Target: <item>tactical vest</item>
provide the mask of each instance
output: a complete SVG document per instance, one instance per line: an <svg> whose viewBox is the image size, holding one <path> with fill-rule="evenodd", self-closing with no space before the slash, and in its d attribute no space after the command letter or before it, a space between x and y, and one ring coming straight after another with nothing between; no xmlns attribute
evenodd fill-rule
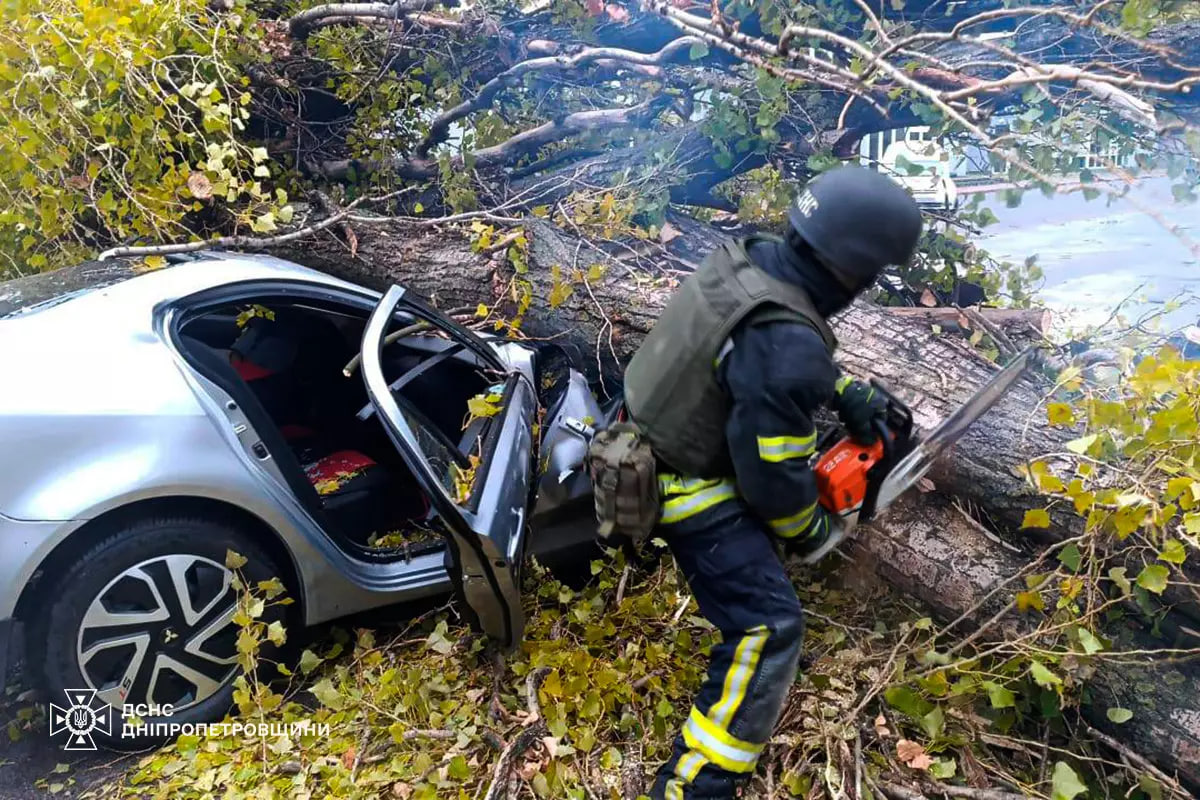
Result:
<svg viewBox="0 0 1200 800"><path fill-rule="evenodd" d="M720 349L743 319L753 323L771 320L800 321L816 329L831 353L837 344L832 330L816 310L805 290L775 278L749 262L747 246L757 240L779 241L775 237L755 236L745 240L731 241L711 253L679 287L627 367L624 384L626 407L661 461L682 475L705 478L728 476L731 467L725 433L730 401L717 379L716 370Z"/></svg>

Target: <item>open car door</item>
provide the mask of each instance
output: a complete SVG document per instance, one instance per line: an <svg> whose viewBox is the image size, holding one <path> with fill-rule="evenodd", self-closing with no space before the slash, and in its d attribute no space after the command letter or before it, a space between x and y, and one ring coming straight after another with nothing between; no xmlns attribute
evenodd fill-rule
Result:
<svg viewBox="0 0 1200 800"><path fill-rule="evenodd" d="M532 472L533 430L538 400L528 377L508 367L493 349L469 331L437 313L395 285L388 290L369 319L362 341L362 373L370 400L395 446L425 491L442 526L447 543L447 569L460 597L473 612L481 629L504 647L516 646L523 634L524 619L519 590L519 573L523 551ZM451 357L469 360L494 380L489 393L500 395L499 410L457 441L432 424L405 396L405 386L439 362ZM432 329L444 334L443 347L400 375L385 375L384 347L389 333Z"/></svg>

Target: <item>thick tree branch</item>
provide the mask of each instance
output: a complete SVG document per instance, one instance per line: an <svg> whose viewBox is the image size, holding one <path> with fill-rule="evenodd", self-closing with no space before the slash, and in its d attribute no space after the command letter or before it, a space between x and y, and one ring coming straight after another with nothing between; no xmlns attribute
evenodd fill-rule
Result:
<svg viewBox="0 0 1200 800"><path fill-rule="evenodd" d="M599 109L572 113L519 133L499 144L474 151L470 155L477 167L495 167L510 164L548 144L585 131L600 131L632 126L644 126L674 100L669 96L659 95L632 107ZM438 176L438 164L429 158L398 159L389 168L400 177L414 179L428 179ZM353 170L378 171L383 166L349 160L325 162L320 169L324 177L335 180L345 180ZM455 158L455 164L463 165L463 157Z"/></svg>
<svg viewBox="0 0 1200 800"><path fill-rule="evenodd" d="M426 138L417 149L418 157L426 158L432 148L446 139L450 126L455 122L490 105L496 96L506 88L516 85L527 74L543 71L568 71L591 65L618 67L626 64L634 66L658 66L670 62L692 46L701 43L699 38L685 36L674 40L653 54L617 48L587 48L571 56L552 56L526 60L511 67L482 86L475 96L441 113L431 124Z"/></svg>
<svg viewBox="0 0 1200 800"><path fill-rule="evenodd" d="M302 42L314 29L322 24L328 24L328 20L347 21L355 19L375 19L392 20L399 19L408 14L426 11L438 5L438 0L398 0L392 3L380 2L358 3L333 3L316 6L298 13L291 18L288 23L289 36Z"/></svg>

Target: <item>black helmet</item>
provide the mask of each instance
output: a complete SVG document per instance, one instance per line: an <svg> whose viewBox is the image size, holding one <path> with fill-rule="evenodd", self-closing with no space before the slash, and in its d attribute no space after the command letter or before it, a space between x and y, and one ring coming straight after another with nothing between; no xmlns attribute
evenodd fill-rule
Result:
<svg viewBox="0 0 1200 800"><path fill-rule="evenodd" d="M810 182L789 209L789 223L804 241L814 250L826 267L847 290L856 293L871 285L886 266L907 264L916 247L922 228L921 214L914 200L898 183L873 170L855 166L841 166L820 174Z"/></svg>

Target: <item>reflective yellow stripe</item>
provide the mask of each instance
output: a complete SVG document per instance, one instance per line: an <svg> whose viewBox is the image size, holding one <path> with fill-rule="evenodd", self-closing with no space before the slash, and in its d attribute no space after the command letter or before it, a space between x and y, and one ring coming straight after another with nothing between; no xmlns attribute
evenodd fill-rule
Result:
<svg viewBox="0 0 1200 800"><path fill-rule="evenodd" d="M722 479L682 478L674 474L662 473L658 478L661 495L679 495L692 494L702 489L716 486L722 483Z"/></svg>
<svg viewBox="0 0 1200 800"><path fill-rule="evenodd" d="M700 753L695 751L689 751L680 758L675 767L675 772L678 777L682 778L684 782L689 783L693 782L700 771L709 761Z"/></svg>
<svg viewBox="0 0 1200 800"><path fill-rule="evenodd" d="M672 779L667 784L665 794L666 800L684 800L683 786L682 782Z"/></svg>
<svg viewBox="0 0 1200 800"><path fill-rule="evenodd" d="M683 729L684 740L690 749L698 752L711 762L726 771L737 773L750 773L754 770L763 746L741 741L722 730L693 707L692 711Z"/></svg>
<svg viewBox="0 0 1200 800"><path fill-rule="evenodd" d="M724 501L736 497L736 489L730 480L705 480L693 479L683 480L670 476L660 478L660 492L666 498L662 504L662 514L659 521L663 524L675 523L700 513Z"/></svg>
<svg viewBox="0 0 1200 800"><path fill-rule="evenodd" d="M744 698L746 690L757 666L762 649L769 635L766 626L757 626L748 631L737 645L730 667L726 674L721 697L709 710L708 717L718 728L726 728Z"/></svg>
<svg viewBox="0 0 1200 800"><path fill-rule="evenodd" d="M840 395L854 380L851 376L845 375L836 380L835 389L836 393Z"/></svg>
<svg viewBox="0 0 1200 800"><path fill-rule="evenodd" d="M784 538L793 538L805 530L810 524L817 509L817 504L815 500L811 505L790 516L769 521L769 524L777 536Z"/></svg>
<svg viewBox="0 0 1200 800"><path fill-rule="evenodd" d="M761 460L768 462L779 462L790 459L811 456L815 451L816 434L814 430L812 434L800 437L792 436L757 437L758 452Z"/></svg>

